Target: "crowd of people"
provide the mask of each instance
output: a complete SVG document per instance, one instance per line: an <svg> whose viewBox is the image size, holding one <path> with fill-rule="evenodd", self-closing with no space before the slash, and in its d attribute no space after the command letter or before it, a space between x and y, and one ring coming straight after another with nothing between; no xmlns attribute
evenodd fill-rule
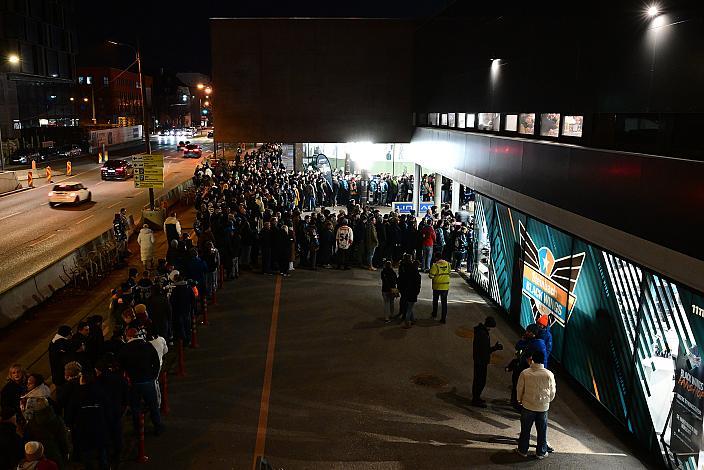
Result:
<svg viewBox="0 0 704 470"><path fill-rule="evenodd" d="M130 415L134 432L140 432L140 413L148 412L155 436L164 431L160 413L161 392L159 379L165 354L175 345L189 346L193 328L221 282L239 278L241 270L288 276L296 269L349 269L352 265L379 272L386 321L400 320L409 329L415 322L414 311L424 274L430 278L433 291L433 317L445 324L451 270L472 269L473 218L464 206L454 214L447 205L432 208L421 217L393 212L382 214L379 208L360 204L357 178L337 172L330 183L320 171L291 172L281 163L282 149L276 144L266 144L239 157L235 165L224 161L199 165L193 175L196 213L192 233L184 231L176 213L171 213L162 226L168 248L161 257L156 254L154 229L145 223L137 237L143 269L129 268L126 280L113 290L108 320L95 314L73 328L61 325L49 345L52 390L41 375L26 373L19 364L12 366L7 383L2 390L0 430L0 468L67 468L69 461L79 461L87 468L117 468L123 445L123 419ZM480 407L489 356L499 345L488 346L488 329L496 325L487 320L475 330L475 403ZM527 358L538 348L547 359L550 351L544 328L529 331L514 370L514 404L518 404L522 395L521 371L529 367ZM382 205L405 199L413 183L411 178L384 175L370 188L373 202ZM127 217L123 210L115 216L114 225L121 255L127 257ZM424 198L432 199L433 177L424 176L420 191ZM399 312L395 313L395 299L399 297ZM536 348L538 340L547 346Z"/></svg>

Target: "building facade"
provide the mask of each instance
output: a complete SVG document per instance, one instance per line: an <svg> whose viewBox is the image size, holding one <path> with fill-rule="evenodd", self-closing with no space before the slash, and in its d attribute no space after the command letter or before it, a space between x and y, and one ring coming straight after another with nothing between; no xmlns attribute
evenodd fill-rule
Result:
<svg viewBox="0 0 704 470"><path fill-rule="evenodd" d="M78 67L77 90L75 99L79 113L81 125L131 126L142 123L142 96L138 73L107 67ZM152 77L143 76L147 109L151 110L152 82Z"/></svg>
<svg viewBox="0 0 704 470"><path fill-rule="evenodd" d="M27 146L39 146L47 140L60 141L73 134L78 123L75 102L71 100L76 74L76 56L78 52L76 28L74 21L74 2L70 0L5 0L0 3L0 128L5 142L11 150L18 145Z"/></svg>

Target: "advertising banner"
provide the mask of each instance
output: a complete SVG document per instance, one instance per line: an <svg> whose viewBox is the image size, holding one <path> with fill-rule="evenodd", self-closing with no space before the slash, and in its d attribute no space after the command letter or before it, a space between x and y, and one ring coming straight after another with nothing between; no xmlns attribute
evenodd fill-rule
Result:
<svg viewBox="0 0 704 470"><path fill-rule="evenodd" d="M677 368L677 378L675 384L672 405L671 450L681 458L689 455L698 457L701 445L703 420L702 413L704 406L704 369L701 364L701 359L698 354L698 349L693 347L694 351L690 351L680 346L676 362Z"/></svg>
<svg viewBox="0 0 704 470"><path fill-rule="evenodd" d="M164 188L164 166L163 155L136 155L132 157L132 164L134 168L134 180L135 188Z"/></svg>
<svg viewBox="0 0 704 470"><path fill-rule="evenodd" d="M392 202L392 211L398 211L399 214L405 214L410 215L414 208L413 202ZM419 214L416 214L416 216L422 216L435 204L432 202L421 202L419 208Z"/></svg>

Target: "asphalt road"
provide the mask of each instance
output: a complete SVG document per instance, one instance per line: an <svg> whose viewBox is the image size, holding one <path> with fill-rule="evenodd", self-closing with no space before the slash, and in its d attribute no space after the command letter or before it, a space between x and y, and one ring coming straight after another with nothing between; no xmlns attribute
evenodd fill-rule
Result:
<svg viewBox="0 0 704 470"><path fill-rule="evenodd" d="M3 261L0 265L0 292L60 259L72 251L110 228L114 215L122 207L127 209L128 214L138 218L142 208L149 202L148 190L134 188L133 180L121 181L100 181L100 163L84 160L73 164L73 177L59 176L53 178L55 184L66 180L83 183L92 193L92 202L74 206L58 206L51 209L48 204L48 194L53 184L46 184L44 179L34 181L36 188L0 198L0 257ZM201 159L184 159L176 149L179 138L153 137L152 142L152 153L160 153L165 155L165 188L155 190L155 198L192 176L194 168ZM203 146L205 156L212 152L212 139L192 138L193 142Z"/></svg>

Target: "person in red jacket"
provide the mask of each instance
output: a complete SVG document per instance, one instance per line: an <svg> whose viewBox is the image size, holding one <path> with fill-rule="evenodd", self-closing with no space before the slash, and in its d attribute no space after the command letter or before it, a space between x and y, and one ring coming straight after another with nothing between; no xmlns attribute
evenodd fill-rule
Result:
<svg viewBox="0 0 704 470"><path fill-rule="evenodd" d="M423 272L428 273L431 267L434 246L436 238L436 234L432 224L428 224L422 221L423 225L421 230L422 248L422 268Z"/></svg>
<svg viewBox="0 0 704 470"><path fill-rule="evenodd" d="M58 470L58 466L55 462L44 457L44 447L39 441L29 441L24 445L25 453L25 459L17 466L18 470Z"/></svg>

